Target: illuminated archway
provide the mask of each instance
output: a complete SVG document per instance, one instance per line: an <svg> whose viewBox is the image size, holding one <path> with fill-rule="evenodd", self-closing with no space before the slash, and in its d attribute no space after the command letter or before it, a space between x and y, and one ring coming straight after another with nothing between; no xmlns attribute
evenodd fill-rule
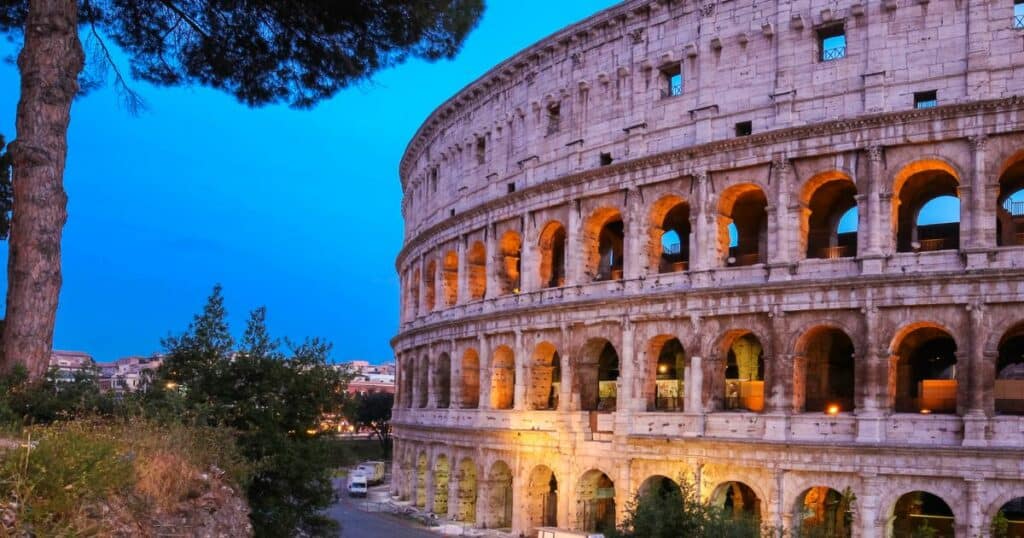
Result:
<svg viewBox="0 0 1024 538"><path fill-rule="evenodd" d="M510 230L503 234L499 243L500 258L499 262L501 291L501 295L515 294L519 293L521 288L521 261L522 239L518 232Z"/></svg>
<svg viewBox="0 0 1024 538"><path fill-rule="evenodd" d="M479 353L474 349L470 348L463 352L461 374L461 403L460 407L464 409L471 409L479 407L480 368Z"/></svg>
<svg viewBox="0 0 1024 538"><path fill-rule="evenodd" d="M662 198L653 204L649 217L649 230L648 251L650 258L649 263L652 272L665 273L688 270L690 238L690 206L681 196L671 195Z"/></svg>
<svg viewBox="0 0 1024 538"><path fill-rule="evenodd" d="M856 185L846 174L836 171L832 171L816 175L808 181L804 189L801 201L805 209L801 221L806 257L829 259L855 256L857 249L857 219Z"/></svg>
<svg viewBox="0 0 1024 538"><path fill-rule="evenodd" d="M530 408L537 410L554 410L558 408L559 387L561 383L561 372L560 357L554 345L549 342L540 342L535 348L530 366L531 370L529 378L528 399Z"/></svg>
<svg viewBox="0 0 1024 538"><path fill-rule="evenodd" d="M919 324L903 330L897 339L894 347L897 358L896 363L895 410L899 412L918 413L955 413L957 406L956 354L957 346L955 340L945 329L933 324Z"/></svg>
<svg viewBox="0 0 1024 538"><path fill-rule="evenodd" d="M485 246L482 242L476 241L469 248L467 263L468 263L468 282L469 292L471 300L480 300L484 298L486 294L486 271L487 255Z"/></svg>
<svg viewBox="0 0 1024 538"><path fill-rule="evenodd" d="M828 326L819 326L810 329L803 336L798 344L794 368L794 386L795 408L807 412L828 412L832 414L842 411L852 411L854 407L855 381L854 345L849 336L840 329Z"/></svg>
<svg viewBox="0 0 1024 538"><path fill-rule="evenodd" d="M557 479L553 471L545 465L537 465L530 474L526 494L526 513L528 521L527 535L532 535L537 527L555 527L559 525L557 514L558 497L559 487Z"/></svg>
<svg viewBox="0 0 1024 538"><path fill-rule="evenodd" d="M546 224L540 235L539 243L540 257L539 274L541 286L545 288L565 286L565 262L566 232L564 226L559 222L553 221Z"/></svg>
<svg viewBox="0 0 1024 538"><path fill-rule="evenodd" d="M893 210L897 247L898 252L932 251L959 248L959 202L958 198L959 176L947 163L934 159L913 162L898 173L894 182ZM942 200L951 200L953 204L947 204Z"/></svg>
<svg viewBox="0 0 1024 538"><path fill-rule="evenodd" d="M744 266L765 263L767 259L767 197L760 187L750 182L732 186L722 193L718 208L719 212L718 221L719 250L726 265L733 266Z"/></svg>
<svg viewBox="0 0 1024 538"><path fill-rule="evenodd" d="M1007 331L1000 340L995 373L995 411L1001 414L1024 415L1024 320Z"/></svg>
<svg viewBox="0 0 1024 538"><path fill-rule="evenodd" d="M845 495L837 490L822 486L816 486L805 490L796 500L793 517L794 536L798 538L851 538L853 525L853 497L849 494Z"/></svg>
<svg viewBox="0 0 1024 538"><path fill-rule="evenodd" d="M491 363L491 381L490 396L492 409L512 409L514 405L515 363L514 353L509 346L501 345L494 350Z"/></svg>
<svg viewBox="0 0 1024 538"><path fill-rule="evenodd" d="M586 265L587 271L595 281L616 280L623 278L624 256L624 223L620 212L613 208L602 208L595 211L586 221L583 227L584 247L586 251Z"/></svg>
<svg viewBox="0 0 1024 538"><path fill-rule="evenodd" d="M588 532L603 533L614 529L616 524L615 491L614 482L604 473L595 469L586 472L581 478L577 486L577 521L581 531Z"/></svg>
<svg viewBox="0 0 1024 538"><path fill-rule="evenodd" d="M895 504L892 510L888 532L889 538L896 538L926 535L932 538L955 538L955 520L953 512L947 503L939 497L928 492L920 491L914 491L901 496Z"/></svg>

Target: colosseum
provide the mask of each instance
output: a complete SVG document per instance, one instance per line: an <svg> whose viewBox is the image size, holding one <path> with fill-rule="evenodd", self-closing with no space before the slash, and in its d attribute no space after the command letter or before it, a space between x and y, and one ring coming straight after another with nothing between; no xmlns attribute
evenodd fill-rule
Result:
<svg viewBox="0 0 1024 538"><path fill-rule="evenodd" d="M411 140L400 164L405 235L396 263L402 290L399 332L392 342L399 365L392 494L442 518L527 537L543 526L598 532L622 523L630 501L651 487L672 488L684 480L708 503L800 536L825 527L827 536L903 537L927 525L941 537L1024 536L1024 97L1024 0L629 0L551 35L496 66L436 109Z"/></svg>

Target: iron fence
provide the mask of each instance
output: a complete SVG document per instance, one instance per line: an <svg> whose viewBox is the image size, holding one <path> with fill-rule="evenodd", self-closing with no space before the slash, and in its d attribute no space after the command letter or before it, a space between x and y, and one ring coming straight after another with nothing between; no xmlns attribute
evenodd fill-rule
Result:
<svg viewBox="0 0 1024 538"><path fill-rule="evenodd" d="M846 54L846 46L838 46L834 47L828 48L823 49L822 54L822 61L828 61L835 60L844 58Z"/></svg>
<svg viewBox="0 0 1024 538"><path fill-rule="evenodd" d="M1014 18L1014 28L1017 29L1024 29L1024 15L1016 15Z"/></svg>

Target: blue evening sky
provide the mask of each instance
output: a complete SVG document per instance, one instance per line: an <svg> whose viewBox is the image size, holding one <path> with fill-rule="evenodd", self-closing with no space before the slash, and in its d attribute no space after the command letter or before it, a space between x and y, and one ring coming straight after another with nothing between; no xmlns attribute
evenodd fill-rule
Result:
<svg viewBox="0 0 1024 538"><path fill-rule="evenodd" d="M100 361L160 351L160 337L182 331L217 282L223 283L233 331L240 334L249 310L266 304L271 332L281 337L323 336L334 343L333 360L366 359L376 362L391 360L390 339L397 330L399 291L393 262L402 242L401 193L397 169L405 145L432 110L492 66L547 35L615 3L611 0L556 2L536 0L493 0L455 61L431 64L415 61L393 68L309 111L293 111L282 105L250 110L227 95L203 88L158 88L136 83L150 109L137 118L127 114L110 88L91 93L73 105L65 186L69 196L69 217L64 236L64 282L56 324L55 348L87 351ZM12 140L19 81L15 65L3 62L0 66L0 132ZM13 45L0 41L0 57L17 52ZM6 268L5 248L0 261Z"/></svg>

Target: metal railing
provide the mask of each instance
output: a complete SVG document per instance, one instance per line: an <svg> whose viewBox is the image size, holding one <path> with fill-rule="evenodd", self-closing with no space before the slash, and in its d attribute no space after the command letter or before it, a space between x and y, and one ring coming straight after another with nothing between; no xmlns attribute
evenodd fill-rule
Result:
<svg viewBox="0 0 1024 538"><path fill-rule="evenodd" d="M677 242L663 245L663 255L679 255L681 248L681 244Z"/></svg>
<svg viewBox="0 0 1024 538"><path fill-rule="evenodd" d="M1003 208L1012 216L1024 216L1024 201L1016 201L1008 199L1003 202Z"/></svg>
<svg viewBox="0 0 1024 538"><path fill-rule="evenodd" d="M836 47L827 48L822 50L822 61L828 61L835 60L845 58L846 54L846 46L838 46Z"/></svg>
<svg viewBox="0 0 1024 538"><path fill-rule="evenodd" d="M1014 28L1017 29L1024 29L1024 15L1016 15L1014 18Z"/></svg>

